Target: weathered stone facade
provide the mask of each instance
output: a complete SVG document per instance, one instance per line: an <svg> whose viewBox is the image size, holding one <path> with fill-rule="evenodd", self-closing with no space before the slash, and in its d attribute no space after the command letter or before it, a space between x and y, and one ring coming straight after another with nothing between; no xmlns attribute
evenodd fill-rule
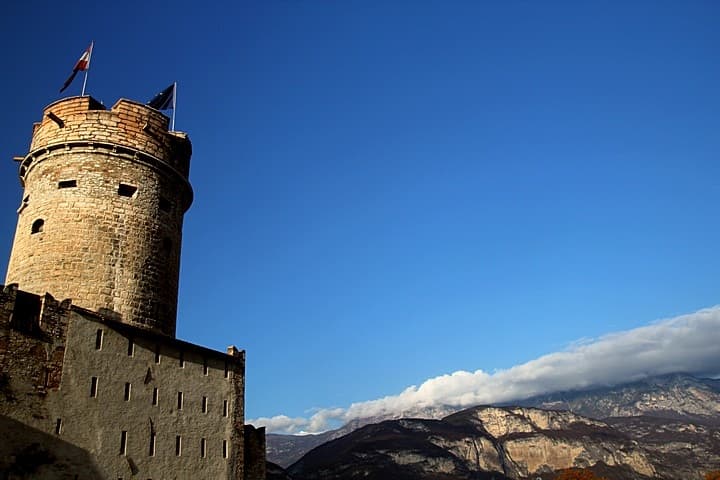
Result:
<svg viewBox="0 0 720 480"><path fill-rule="evenodd" d="M182 219L193 198L188 180L190 143L185 134L167 131L168 118L147 106L121 99L108 111L89 96L60 100L46 108L43 122L35 125L30 153L21 160L20 177L24 190L5 288L0 285L0 430L6 434L0 445L0 478L13 478L126 479L265 479L264 429L256 430L244 424L245 352L231 346L224 354L174 338Z"/></svg>
<svg viewBox="0 0 720 480"><path fill-rule="evenodd" d="M180 252L183 216L193 200L188 178L191 143L184 133L168 132L168 118L152 108L127 100L120 100L108 111L90 97L74 97L53 103L45 109L42 123L35 124L29 153L20 162L20 178L24 191L18 213L18 222L5 284L18 283L24 291L40 294L47 292L58 298L72 298L75 304L117 319L169 335L175 334Z"/></svg>

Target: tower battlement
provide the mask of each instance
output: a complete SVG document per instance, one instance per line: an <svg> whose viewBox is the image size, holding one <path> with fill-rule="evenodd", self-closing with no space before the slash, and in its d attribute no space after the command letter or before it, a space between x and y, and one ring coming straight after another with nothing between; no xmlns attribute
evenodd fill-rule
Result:
<svg viewBox="0 0 720 480"><path fill-rule="evenodd" d="M22 160L20 171L21 182L24 182L25 175L37 159L50 152L59 148L70 148L74 146L90 145L96 148L101 148L105 145L115 149L122 148L144 160L153 163L163 163L177 172L186 181L189 174L189 166L192 149L186 133L168 131L169 119L162 113L146 105L128 99L119 99L109 111L99 102L90 96L62 98L44 108L42 121L34 124L29 152ZM188 186L190 201L192 193Z"/></svg>
<svg viewBox="0 0 720 480"><path fill-rule="evenodd" d="M42 121L34 124L30 150L20 161L19 176L24 190L18 213L18 222L6 280L19 285L22 290L42 295L47 292L58 298L72 297L77 305L121 321L169 335L175 335L180 253L183 217L192 202L192 190L188 180L191 143L185 133L168 131L168 118L157 110L135 101L120 99L109 110L92 97L66 97L44 108Z"/></svg>

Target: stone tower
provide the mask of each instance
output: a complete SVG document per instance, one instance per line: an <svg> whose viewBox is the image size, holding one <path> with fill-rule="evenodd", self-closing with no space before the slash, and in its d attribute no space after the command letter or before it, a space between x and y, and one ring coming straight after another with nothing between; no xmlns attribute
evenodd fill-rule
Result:
<svg viewBox="0 0 720 480"><path fill-rule="evenodd" d="M184 214L192 202L192 190L188 180L191 145L186 133L168 131L168 118L156 110L137 102L121 99L109 110L89 96L60 99L45 108L42 121L34 125L29 153L20 160L19 177L24 190L5 284L17 283L22 290L42 295L47 292L57 298L72 298L74 304L107 317L170 336L175 337L182 222Z"/></svg>

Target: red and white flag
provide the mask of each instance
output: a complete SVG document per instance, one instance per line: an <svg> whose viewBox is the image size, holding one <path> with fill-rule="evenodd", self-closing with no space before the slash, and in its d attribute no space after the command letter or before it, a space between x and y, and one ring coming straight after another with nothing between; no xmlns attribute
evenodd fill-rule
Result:
<svg viewBox="0 0 720 480"><path fill-rule="evenodd" d="M76 63L71 74L65 82L60 90L60 94L70 85L79 71L85 71L89 70L90 63L94 41L89 46L83 53L80 58Z"/></svg>

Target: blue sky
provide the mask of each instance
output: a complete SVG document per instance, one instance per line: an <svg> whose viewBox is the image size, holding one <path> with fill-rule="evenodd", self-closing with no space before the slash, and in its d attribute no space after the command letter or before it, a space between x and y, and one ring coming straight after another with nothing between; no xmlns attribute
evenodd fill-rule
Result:
<svg viewBox="0 0 720 480"><path fill-rule="evenodd" d="M179 83L176 128L189 133L194 147L190 177L196 194L184 228L178 337L221 350L231 343L247 350L247 417L304 416L318 408L340 407L401 392L404 388L456 371L501 371L563 349L577 340L635 328L719 303L720 106L719 3L710 1L546 2L337 1L177 2L42 2L10 2L0 20L5 69L0 90L0 258L8 258L21 193L12 156L26 154L32 128L91 39L96 43L86 90L109 106L121 97L144 101L175 80ZM80 78L65 93L80 94Z"/></svg>

